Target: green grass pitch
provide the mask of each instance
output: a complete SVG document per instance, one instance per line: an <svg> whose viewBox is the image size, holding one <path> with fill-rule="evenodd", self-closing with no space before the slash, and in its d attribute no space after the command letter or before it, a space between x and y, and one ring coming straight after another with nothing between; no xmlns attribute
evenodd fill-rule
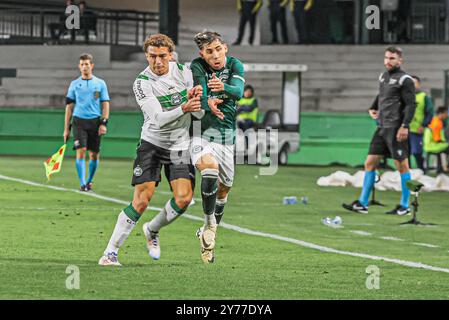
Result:
<svg viewBox="0 0 449 320"><path fill-rule="evenodd" d="M0 299L282 299L449 299L449 273L404 266L395 263L320 251L285 241L219 228L215 263L207 266L200 261L199 242L194 235L201 222L183 217L161 231L161 260L152 262L147 253L141 225L156 215L155 211L147 211L119 253L119 260L124 266L120 268L100 267L97 263L109 239L119 212L125 205L72 192L52 189L0 179ZM445 193L424 193L421 197L420 218L424 221L438 223L433 227L399 226L408 217L386 216L383 208L373 206L367 216L341 210L341 202L354 200L361 190L353 188L321 188L316 185L317 178L342 168L282 167L275 176L260 176L257 166L237 166L235 184L226 207L223 222L247 229L304 241L338 250L421 263L435 267L449 269L449 196ZM0 175L17 178L67 189L77 189L78 185L73 158L65 158L62 171L47 184L41 158L9 157L1 156L0 161ZM127 202L131 200L133 190L130 184L132 160L103 159L96 176L94 187L97 194ZM66 267L76 265L80 271L80 289L66 289ZM366 267L376 265L380 271L380 288L371 290L366 288ZM168 186L165 179L158 189L150 206L161 207L170 198ZM320 224L321 217L341 215L344 228L333 229ZM398 202L400 194L396 192L378 192L378 198L390 208ZM307 196L310 203L285 206L281 203L284 196ZM198 200L187 213L201 218L201 204ZM385 240L381 237L395 237L404 241ZM194 197L199 199L198 188Z"/></svg>

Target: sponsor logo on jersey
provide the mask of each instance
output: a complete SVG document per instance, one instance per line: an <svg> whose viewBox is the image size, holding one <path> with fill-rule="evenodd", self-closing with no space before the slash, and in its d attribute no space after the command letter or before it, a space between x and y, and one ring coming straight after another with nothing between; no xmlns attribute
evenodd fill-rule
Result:
<svg viewBox="0 0 449 320"><path fill-rule="evenodd" d="M398 155L401 156L402 156L403 152L400 148L399 150L397 150Z"/></svg>
<svg viewBox="0 0 449 320"><path fill-rule="evenodd" d="M398 81L399 80L394 79L390 79L389 84L392 85L396 84Z"/></svg>
<svg viewBox="0 0 449 320"><path fill-rule="evenodd" d="M143 91L142 86L141 80L137 80L136 83L136 85L134 89L134 92L137 98L137 99L141 100L145 98L146 96Z"/></svg>

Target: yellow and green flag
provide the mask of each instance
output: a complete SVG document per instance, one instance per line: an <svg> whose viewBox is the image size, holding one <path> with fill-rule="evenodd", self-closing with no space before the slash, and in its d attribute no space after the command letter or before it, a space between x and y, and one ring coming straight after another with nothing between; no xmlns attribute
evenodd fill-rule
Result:
<svg viewBox="0 0 449 320"><path fill-rule="evenodd" d="M66 147L66 144L62 145L59 150L45 161L44 164L46 171L46 175L48 180L50 180L52 174L59 172L61 169Z"/></svg>

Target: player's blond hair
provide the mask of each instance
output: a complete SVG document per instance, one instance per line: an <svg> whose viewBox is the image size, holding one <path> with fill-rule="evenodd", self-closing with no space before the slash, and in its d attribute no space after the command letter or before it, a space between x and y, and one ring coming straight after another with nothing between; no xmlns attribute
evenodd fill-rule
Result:
<svg viewBox="0 0 449 320"><path fill-rule="evenodd" d="M144 52L147 53L147 49L151 46L156 47L167 47L170 53L175 51L175 45L172 39L166 35L162 34L154 34L150 36L145 40L143 47Z"/></svg>

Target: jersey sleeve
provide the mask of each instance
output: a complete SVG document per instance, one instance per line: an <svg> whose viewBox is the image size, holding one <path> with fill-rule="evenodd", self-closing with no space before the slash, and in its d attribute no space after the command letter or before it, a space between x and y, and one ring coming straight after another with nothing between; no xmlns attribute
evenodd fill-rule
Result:
<svg viewBox="0 0 449 320"><path fill-rule="evenodd" d="M191 90L194 86L193 76L192 73L191 69L184 66L183 71L183 75L184 77L187 90Z"/></svg>
<svg viewBox="0 0 449 320"><path fill-rule="evenodd" d="M231 96L234 100L238 100L242 98L243 94L245 81L244 76L244 69L243 65L240 61L236 60L232 67L232 73L231 78L229 82L224 84L224 91Z"/></svg>
<svg viewBox="0 0 449 320"><path fill-rule="evenodd" d="M102 84L100 94L100 102L110 101L110 99L106 83L105 81L102 81Z"/></svg>
<svg viewBox="0 0 449 320"><path fill-rule="evenodd" d="M168 124L176 120L184 114L183 110L180 106L174 109L168 111L164 111L159 101L154 94L150 83L146 80L141 79L137 79L134 83L133 88L136 100L142 111L146 115L150 122L152 124L158 128L162 128Z"/></svg>
<svg viewBox="0 0 449 320"><path fill-rule="evenodd" d="M184 67L183 71L184 73L184 78L186 82L186 84L187 90L191 90L194 86L193 74L190 68ZM204 116L205 111L203 110L199 110L201 111L193 112L192 113L192 114L195 118L200 119Z"/></svg>
<svg viewBox="0 0 449 320"><path fill-rule="evenodd" d="M210 108L208 104L208 96L207 92L208 92L207 82L208 78L206 73L200 63L196 61L193 61L190 66L192 74L193 80L193 86L201 85L203 90L203 92L201 98L201 108L206 111L210 111Z"/></svg>
<svg viewBox="0 0 449 320"><path fill-rule="evenodd" d="M413 119L416 107L415 99L416 101L415 87L413 81L409 75L407 79L406 77L402 83L401 90L401 97L404 104L405 105L404 110L404 115L403 124L407 126L408 126Z"/></svg>
<svg viewBox="0 0 449 320"><path fill-rule="evenodd" d="M68 91L66 95L66 104L68 104L76 102L75 87L74 82L71 82L70 87L69 85Z"/></svg>

